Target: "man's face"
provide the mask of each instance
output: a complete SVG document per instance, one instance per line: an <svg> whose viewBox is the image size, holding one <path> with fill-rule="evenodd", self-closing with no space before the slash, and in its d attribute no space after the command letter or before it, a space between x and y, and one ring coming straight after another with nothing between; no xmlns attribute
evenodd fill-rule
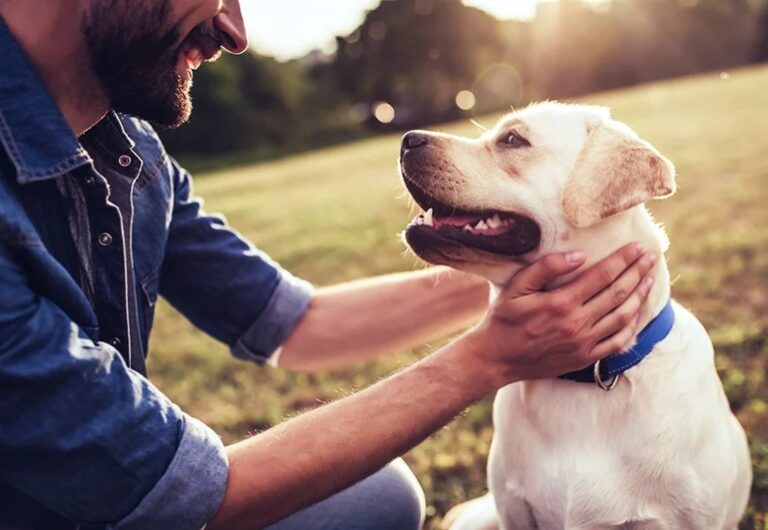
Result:
<svg viewBox="0 0 768 530"><path fill-rule="evenodd" d="M139 117L167 127L178 127L188 120L192 107L190 96L193 72L205 61L217 58L222 47L233 53L241 53L248 47L238 0L86 0L82 28L91 67L114 110Z"/></svg>

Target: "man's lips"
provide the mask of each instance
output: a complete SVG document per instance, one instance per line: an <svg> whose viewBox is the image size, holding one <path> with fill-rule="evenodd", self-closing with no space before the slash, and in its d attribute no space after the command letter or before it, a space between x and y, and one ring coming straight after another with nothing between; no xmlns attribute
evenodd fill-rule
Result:
<svg viewBox="0 0 768 530"><path fill-rule="evenodd" d="M196 70L205 62L214 59L221 51L222 42L211 32L199 27L192 31L183 42L181 48L181 54L187 66L191 70Z"/></svg>

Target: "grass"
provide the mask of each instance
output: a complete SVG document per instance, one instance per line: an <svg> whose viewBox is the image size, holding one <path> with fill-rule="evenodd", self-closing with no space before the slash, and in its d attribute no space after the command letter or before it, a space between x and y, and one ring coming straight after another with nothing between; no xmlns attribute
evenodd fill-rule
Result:
<svg viewBox="0 0 768 530"><path fill-rule="evenodd" d="M718 367L734 410L750 435L755 471L754 493L743 529L768 529L768 271L768 135L764 134L768 111L768 67L731 71L730 76L706 75L591 96L581 100L612 107L614 117L626 122L678 164L680 192L673 199L651 205L656 217L666 225L673 244L669 256L676 298L693 310L708 329L716 346ZM397 235L411 216L396 174L399 137L387 136L262 164L229 169L198 176L196 191L206 199L208 210L225 212L231 223L289 269L319 285L416 267L416 259L405 255ZM254 367L231 360L224 348L197 331L167 306L161 303L151 346L150 370L156 384L188 412L206 421L229 443L279 422L288 416L363 387L428 352L434 345L349 372L307 376ZM451 506L485 491L485 462L491 438L490 400L485 400L406 456L427 492L431 528L438 528L441 515ZM477 130L467 122L441 128L450 132L475 135ZM490 126L495 117L479 119Z"/></svg>

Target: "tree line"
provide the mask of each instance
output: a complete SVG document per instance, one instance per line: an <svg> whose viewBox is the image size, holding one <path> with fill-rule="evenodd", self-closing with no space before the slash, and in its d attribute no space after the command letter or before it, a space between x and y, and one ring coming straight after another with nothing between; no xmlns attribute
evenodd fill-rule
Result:
<svg viewBox="0 0 768 530"><path fill-rule="evenodd" d="M500 21L481 10L464 5L460 0L383 0L352 34L337 37L337 51L329 55L316 51L299 60L282 63L270 57L251 53L238 57L226 57L197 71L193 90L194 112L191 122L180 129L161 133L172 152L206 155L248 151L250 158L262 158L339 142L388 130L409 128L521 105L532 100L569 97L661 79L739 66L768 59L768 3L764 0L615 0L601 4L572 0L540 4L536 17L529 21Z"/></svg>

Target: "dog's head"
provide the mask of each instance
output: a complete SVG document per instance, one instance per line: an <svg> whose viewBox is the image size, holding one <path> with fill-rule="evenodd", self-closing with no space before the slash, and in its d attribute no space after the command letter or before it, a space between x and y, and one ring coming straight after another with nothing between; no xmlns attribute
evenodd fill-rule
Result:
<svg viewBox="0 0 768 530"><path fill-rule="evenodd" d="M582 244L585 235L593 239L601 226L652 199L671 195L675 189L673 164L625 125L611 119L606 108L543 102L503 118L493 130L475 140L422 131L406 133L402 143L400 167L405 185L419 206L425 210L406 229L405 238L412 250L425 261L475 272L499 282L505 281L518 269L547 253L568 250L570 246Z"/></svg>

